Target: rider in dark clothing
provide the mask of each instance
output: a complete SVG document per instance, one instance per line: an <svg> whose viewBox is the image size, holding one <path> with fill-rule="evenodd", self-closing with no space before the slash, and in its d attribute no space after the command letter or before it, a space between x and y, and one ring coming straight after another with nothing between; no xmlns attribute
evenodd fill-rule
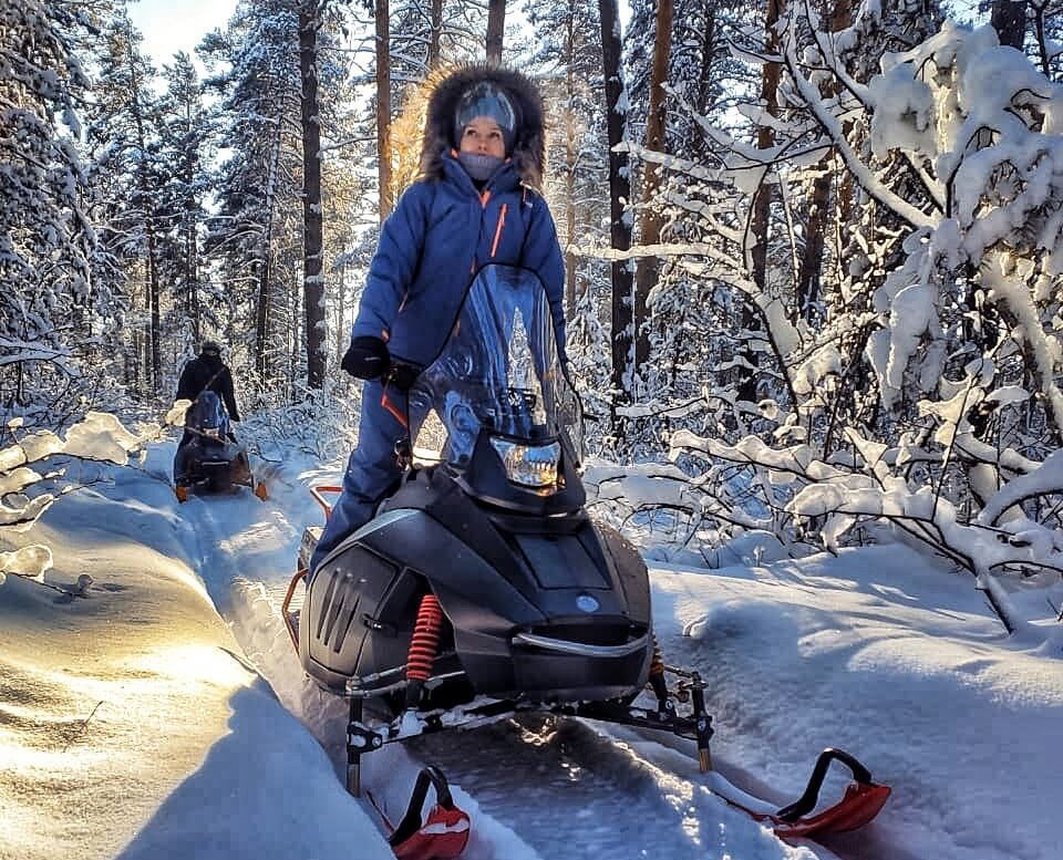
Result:
<svg viewBox="0 0 1063 860"><path fill-rule="evenodd" d="M214 391L223 399L230 418L235 421L240 420L235 400L232 377L229 369L222 361L220 355L221 349L218 343L207 340L202 345L200 355L187 363L181 375L175 399L194 401L205 388Z"/></svg>
<svg viewBox="0 0 1063 860"><path fill-rule="evenodd" d="M203 341L199 356L189 361L183 369L176 394L176 400L190 400L191 404L186 411L184 433L175 453L173 467L174 484L179 501L186 502L193 487L204 487L211 491L232 484L245 484L252 487L260 498L265 498L258 490L250 474L246 453L237 446L231 423L240 419L235 399L231 372L221 359L221 348L216 341ZM228 467L219 471L218 463L228 460ZM222 403L228 415L228 421L222 414ZM211 464L205 473L204 465L207 461Z"/></svg>

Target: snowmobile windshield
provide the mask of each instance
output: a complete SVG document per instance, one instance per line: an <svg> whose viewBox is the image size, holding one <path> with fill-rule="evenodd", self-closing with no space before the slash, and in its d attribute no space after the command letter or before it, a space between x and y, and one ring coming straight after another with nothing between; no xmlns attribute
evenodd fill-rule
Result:
<svg viewBox="0 0 1063 860"><path fill-rule="evenodd" d="M468 462L479 434L484 430L500 445L513 444L543 448L566 438L577 461L582 458L582 415L579 399L565 375L559 355L551 311L544 288L536 275L529 270L492 264L481 269L471 283L448 340L434 362L427 366L410 392L410 418L422 418L413 451L419 459L441 460L459 468Z"/></svg>
<svg viewBox="0 0 1063 860"><path fill-rule="evenodd" d="M207 438L218 439L224 439L228 432L229 419L222 400L214 391L206 390L201 392L189 409L186 415L186 426Z"/></svg>

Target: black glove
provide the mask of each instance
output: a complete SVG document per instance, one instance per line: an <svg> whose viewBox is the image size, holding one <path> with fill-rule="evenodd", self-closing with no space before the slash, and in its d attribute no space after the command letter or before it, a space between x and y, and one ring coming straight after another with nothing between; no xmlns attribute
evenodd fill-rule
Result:
<svg viewBox="0 0 1063 860"><path fill-rule="evenodd" d="M359 336L353 338L349 347L341 360L341 368L355 378L369 380L378 378L385 372L389 364L389 354L384 341L379 338L371 336Z"/></svg>

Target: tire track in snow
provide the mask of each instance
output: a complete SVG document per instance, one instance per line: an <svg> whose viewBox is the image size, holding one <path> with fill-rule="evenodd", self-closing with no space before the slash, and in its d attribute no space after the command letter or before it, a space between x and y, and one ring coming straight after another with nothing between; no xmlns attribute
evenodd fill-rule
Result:
<svg viewBox="0 0 1063 860"><path fill-rule="evenodd" d="M665 858L672 860L777 860L838 860L834 854L821 846L812 844L788 845L711 793L698 779L696 760L648 741L622 741L578 718L524 717L473 732L427 736L408 743L419 757L439 764L455 784L476 787L475 795L484 811L512 828L545 858L572 858L574 846L593 846L596 855L618 860Z"/></svg>

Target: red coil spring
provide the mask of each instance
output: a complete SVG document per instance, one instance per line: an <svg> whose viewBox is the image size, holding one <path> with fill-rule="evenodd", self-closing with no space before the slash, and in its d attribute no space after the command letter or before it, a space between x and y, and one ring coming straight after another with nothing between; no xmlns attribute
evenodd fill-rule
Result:
<svg viewBox="0 0 1063 860"><path fill-rule="evenodd" d="M433 662L437 654L441 629L444 617L437 598L431 594L423 596L419 609L408 653L406 676L408 680L425 682L430 676Z"/></svg>
<svg viewBox="0 0 1063 860"><path fill-rule="evenodd" d="M654 646L649 675L652 677L657 676L663 676L665 669L660 649L655 634L653 640Z"/></svg>

